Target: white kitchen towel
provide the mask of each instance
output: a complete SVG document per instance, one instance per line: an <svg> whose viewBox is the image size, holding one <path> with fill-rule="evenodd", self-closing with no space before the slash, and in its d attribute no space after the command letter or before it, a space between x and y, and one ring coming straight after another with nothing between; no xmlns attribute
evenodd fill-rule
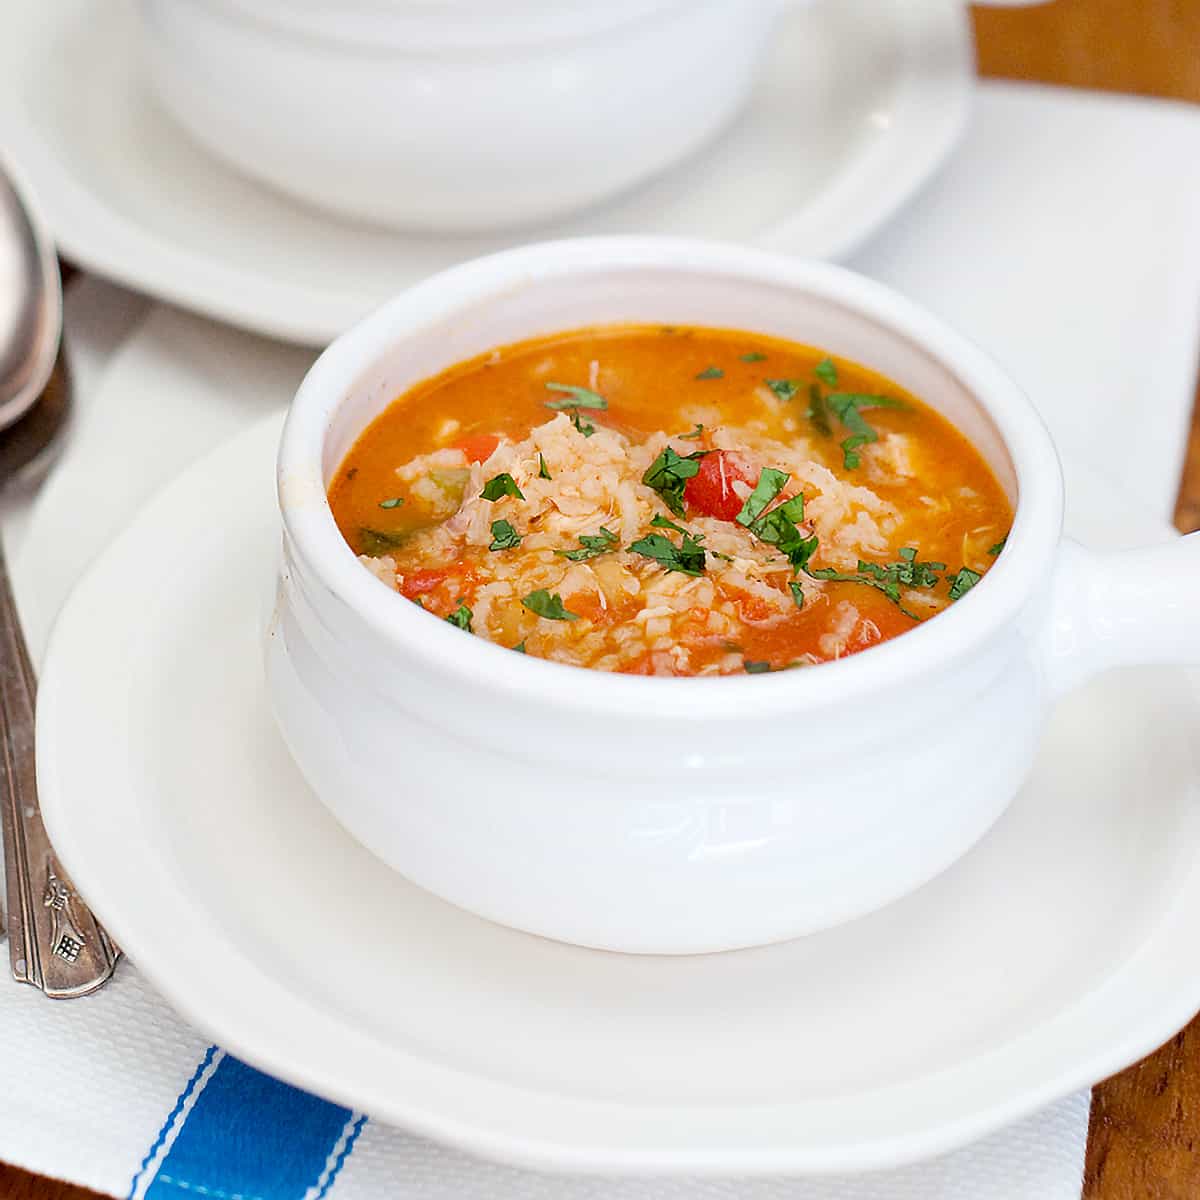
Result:
<svg viewBox="0 0 1200 1200"><path fill-rule="evenodd" d="M1195 380L1200 304L1200 116L1180 107L985 84L965 146L915 204L852 264L907 291L992 350L1035 397L1066 450L1113 473L1115 495L1133 495L1165 517L1173 501ZM651 1200L737 1197L749 1200L1078 1200L1086 1135L1087 1094L1078 1094L956 1153L902 1170L823 1180L708 1181L565 1178L487 1164L305 1096L225 1057L184 1024L142 981L133 965L124 963L112 985L86 1001L52 1004L27 988L0 985L0 1158L117 1195L201 1194L223 1200L331 1195L342 1200L541 1197L569 1200ZM80 414L66 453L30 520L11 512L5 533L20 549L15 579L36 652L69 583L138 504L181 467L286 398L311 357L84 280L69 299L67 333L80 367ZM129 325L133 335L112 352Z"/></svg>

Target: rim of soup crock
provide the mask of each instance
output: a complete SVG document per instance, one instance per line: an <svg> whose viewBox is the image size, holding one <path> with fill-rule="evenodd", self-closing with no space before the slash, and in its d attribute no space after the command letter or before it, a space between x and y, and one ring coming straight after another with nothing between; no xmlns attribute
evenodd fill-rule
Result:
<svg viewBox="0 0 1200 1200"><path fill-rule="evenodd" d="M500 13L495 0L420 0L387 6L322 0L222 0L198 0L208 7L289 38L311 39L321 44L373 50L383 47L412 54L438 52L518 51L558 43L587 42L673 10L686 10L686 0L610 0L602 6L591 0L524 0Z"/></svg>
<svg viewBox="0 0 1200 1200"><path fill-rule="evenodd" d="M878 695L971 656L996 632L1018 620L1031 599L1048 586L1061 534L1064 503L1061 464L1047 428L1023 391L976 345L896 292L848 269L724 243L660 237L605 237L533 244L468 262L429 278L398 296L332 343L302 380L285 422L276 468L282 519L299 563L368 629L416 661L476 691L490 690L579 714L722 719L752 697L757 712L798 713ZM328 502L323 464L326 439L340 405L368 368L399 343L451 317L462 307L570 275L624 270L673 273L762 283L829 300L902 336L951 373L993 422L1012 463L1018 496L1006 548L976 587L933 619L866 651L810 669L718 678L631 676L586 669L524 655L453 627L401 598L364 568L338 531Z"/></svg>

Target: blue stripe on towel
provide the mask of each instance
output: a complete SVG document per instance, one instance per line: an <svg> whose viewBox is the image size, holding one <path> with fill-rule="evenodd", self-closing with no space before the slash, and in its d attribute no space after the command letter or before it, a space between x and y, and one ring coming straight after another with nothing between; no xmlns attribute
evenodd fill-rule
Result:
<svg viewBox="0 0 1200 1200"><path fill-rule="evenodd" d="M211 1047L176 1103L130 1186L131 1200L181 1200L189 1192L204 1200L320 1200L327 1195L363 1128L367 1118L274 1079Z"/></svg>
<svg viewBox="0 0 1200 1200"><path fill-rule="evenodd" d="M312 1200L323 1200L329 1191L350 1154L367 1120L366 1116L360 1114L346 1132L340 1146L336 1146L327 1163L326 1169Z"/></svg>
<svg viewBox="0 0 1200 1200"><path fill-rule="evenodd" d="M216 1055L220 1053L216 1046L209 1046L201 1061L183 1089L141 1162L138 1170L132 1178L127 1200L144 1194L143 1182L157 1170L158 1162L165 1154L168 1141L177 1130L180 1117L189 1103L197 1086L201 1086L201 1080L205 1078Z"/></svg>

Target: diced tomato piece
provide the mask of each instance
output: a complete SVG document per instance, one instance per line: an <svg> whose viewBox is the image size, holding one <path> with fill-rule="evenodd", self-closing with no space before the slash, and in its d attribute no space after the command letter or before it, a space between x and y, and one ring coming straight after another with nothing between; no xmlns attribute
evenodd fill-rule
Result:
<svg viewBox="0 0 1200 1200"><path fill-rule="evenodd" d="M469 462L482 463L488 459L499 445L500 439L498 435L483 433L468 436L455 444L454 448L463 451Z"/></svg>
<svg viewBox="0 0 1200 1200"><path fill-rule="evenodd" d="M444 569L422 569L404 575L402 581L400 590L403 595L410 599L429 593L437 587L446 579L448 572Z"/></svg>
<svg viewBox="0 0 1200 1200"><path fill-rule="evenodd" d="M690 506L702 514L730 521L734 520L743 507L744 500L732 488L736 481L753 487L757 476L753 468L741 454L717 449L700 460L698 473L686 482L684 493L685 499Z"/></svg>

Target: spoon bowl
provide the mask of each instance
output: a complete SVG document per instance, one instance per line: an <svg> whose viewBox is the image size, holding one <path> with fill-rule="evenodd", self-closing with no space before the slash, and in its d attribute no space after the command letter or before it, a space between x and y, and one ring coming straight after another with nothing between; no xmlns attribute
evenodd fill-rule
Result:
<svg viewBox="0 0 1200 1200"><path fill-rule="evenodd" d="M0 162L0 429L18 421L39 398L49 379L56 360L62 327L62 290L57 261L50 236L41 223L28 189L8 163Z"/></svg>

